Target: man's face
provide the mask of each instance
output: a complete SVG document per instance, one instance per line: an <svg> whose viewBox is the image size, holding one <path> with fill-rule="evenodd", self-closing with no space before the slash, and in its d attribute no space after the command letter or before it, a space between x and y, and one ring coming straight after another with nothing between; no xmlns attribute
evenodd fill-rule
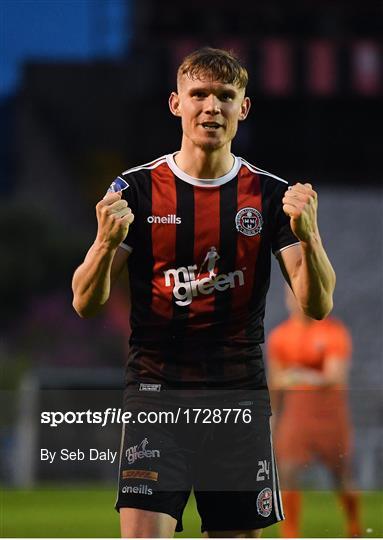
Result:
<svg viewBox="0 0 383 540"><path fill-rule="evenodd" d="M207 151L213 151L230 144L237 131L238 121L246 119L250 106L250 100L245 95L245 90L234 85L211 80L208 76L202 79L192 79L184 74L178 82L178 92L171 94L169 102L172 113L181 117L182 121L183 136L190 140L193 144Z"/></svg>

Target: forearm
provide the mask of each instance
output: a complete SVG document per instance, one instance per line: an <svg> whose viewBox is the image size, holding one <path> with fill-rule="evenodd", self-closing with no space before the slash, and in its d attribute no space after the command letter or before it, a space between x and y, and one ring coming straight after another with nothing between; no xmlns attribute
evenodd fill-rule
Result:
<svg viewBox="0 0 383 540"><path fill-rule="evenodd" d="M302 309L306 315L315 319L323 319L329 314L333 306L333 294L336 280L335 273L324 249L318 232L311 236L311 240L307 242L301 242L302 256L292 280L292 286L296 297Z"/></svg>
<svg viewBox="0 0 383 540"><path fill-rule="evenodd" d="M325 374L320 372L313 369L299 368L292 368L287 370L286 370L283 376L283 383L282 385L285 390L289 389L293 386L305 384L312 386L323 387L331 386L337 382L333 380Z"/></svg>
<svg viewBox="0 0 383 540"><path fill-rule="evenodd" d="M72 282L73 298L73 306L77 312L82 317L89 317L96 314L109 298L111 283L111 270L116 248L112 249L107 245L96 240L89 250L83 262L77 269L74 274Z"/></svg>

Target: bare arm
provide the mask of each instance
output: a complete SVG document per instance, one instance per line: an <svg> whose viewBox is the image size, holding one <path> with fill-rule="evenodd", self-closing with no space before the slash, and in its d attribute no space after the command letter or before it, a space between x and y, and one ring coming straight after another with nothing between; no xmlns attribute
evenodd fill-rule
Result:
<svg viewBox="0 0 383 540"><path fill-rule="evenodd" d="M333 306L333 294L336 279L334 271L322 244L317 223L317 195L310 184L302 184L298 183L286 192L283 201L283 208L286 214L290 216L290 222L292 230L300 242L300 246L293 246L281 252L279 256L279 261L282 271L290 285L299 304L304 313L313 319L323 319L329 314Z"/></svg>
<svg viewBox="0 0 383 540"><path fill-rule="evenodd" d="M89 317L97 314L108 299L110 294L111 285L120 273L128 257L128 251L118 247L125 237L134 218L132 213L125 200L121 200L121 193L109 193L96 207L98 230L96 240L90 248L83 262L75 271L72 282L73 296L73 306L81 317Z"/></svg>
<svg viewBox="0 0 383 540"><path fill-rule="evenodd" d="M294 367L285 369L278 367L277 363L273 361L274 371L274 387L278 389L287 389L293 386L301 384L306 384L319 387L330 387L336 385L347 385L349 366L346 360L335 357L330 357L325 360L324 366L322 372L314 369Z"/></svg>
<svg viewBox="0 0 383 540"><path fill-rule="evenodd" d="M89 250L83 262L77 269L74 274L72 282L73 296L73 306L78 314L82 317L90 317L97 314L108 299L110 295L111 286L121 272L125 264L129 254L126 250L119 248L110 252L105 246L100 245L95 242Z"/></svg>

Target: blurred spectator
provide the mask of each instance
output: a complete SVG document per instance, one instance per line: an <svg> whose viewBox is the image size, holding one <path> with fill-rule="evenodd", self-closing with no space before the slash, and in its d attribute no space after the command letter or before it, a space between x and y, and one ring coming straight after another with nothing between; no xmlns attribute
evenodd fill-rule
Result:
<svg viewBox="0 0 383 540"><path fill-rule="evenodd" d="M347 382L351 349L351 338L344 324L331 317L321 321L310 319L301 312L288 286L286 292L286 304L290 314L289 319L278 326L269 334L268 353L269 382L273 397L274 431L275 444L280 474L286 520L281 524L283 538L299 537L300 528L301 498L299 491L300 472L317 458L329 470L347 518L347 537L361 536L358 496L353 489L351 474L351 460L352 450L351 435L352 429L347 401Z"/></svg>

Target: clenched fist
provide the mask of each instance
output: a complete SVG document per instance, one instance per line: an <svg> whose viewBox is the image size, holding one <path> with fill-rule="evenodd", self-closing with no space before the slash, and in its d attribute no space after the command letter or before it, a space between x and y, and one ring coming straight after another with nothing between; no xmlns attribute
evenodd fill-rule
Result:
<svg viewBox="0 0 383 540"><path fill-rule="evenodd" d="M108 192L105 196L96 206L96 211L98 226L97 237L96 241L105 244L112 249L117 248L120 243L124 240L128 232L130 226L134 219L134 216L126 200L122 199L122 191L117 192Z"/></svg>
<svg viewBox="0 0 383 540"><path fill-rule="evenodd" d="M317 194L312 188L311 184L307 183L304 184L298 183L289 187L282 200L284 212L290 217L290 225L293 232L298 239L303 242L309 242L313 234L318 234L317 215Z"/></svg>

